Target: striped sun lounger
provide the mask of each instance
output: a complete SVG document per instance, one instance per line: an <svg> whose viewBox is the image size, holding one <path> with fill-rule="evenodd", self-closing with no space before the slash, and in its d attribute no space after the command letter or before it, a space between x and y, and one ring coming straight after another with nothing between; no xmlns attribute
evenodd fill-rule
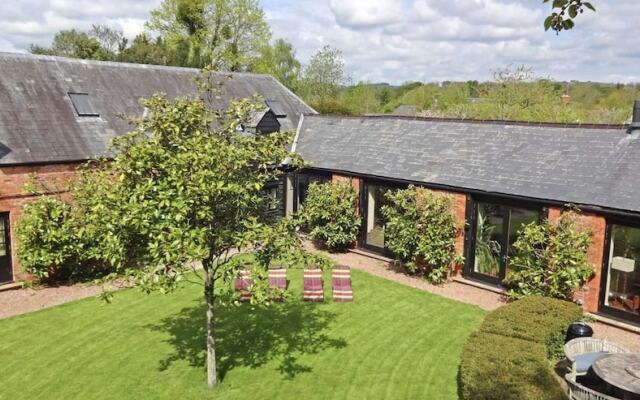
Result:
<svg viewBox="0 0 640 400"><path fill-rule="evenodd" d="M286 269L282 268L272 268L274 269L269 269L268 274L268 279L269 287L273 289L277 289L286 290L288 285L287 277L287 273Z"/></svg>
<svg viewBox="0 0 640 400"><path fill-rule="evenodd" d="M323 281L322 274L322 270L318 269L305 269L303 281L304 285L303 300L306 301L316 302L320 302L324 301Z"/></svg>
<svg viewBox="0 0 640 400"><path fill-rule="evenodd" d="M288 288L287 273L286 269L282 268L276 268L268 270L268 283L271 290L275 291L276 297L274 297L275 300L282 301L284 300L284 292Z"/></svg>
<svg viewBox="0 0 640 400"><path fill-rule="evenodd" d="M337 302L348 302L353 301L353 292L351 284L350 268L346 266L338 266L333 269L332 274L332 288L333 300Z"/></svg>
<svg viewBox="0 0 640 400"><path fill-rule="evenodd" d="M240 293L240 301L245 302L250 301L252 296L249 289L253 284L253 280L251 277L251 272L248 270L242 270L239 277L235 279L235 290Z"/></svg>

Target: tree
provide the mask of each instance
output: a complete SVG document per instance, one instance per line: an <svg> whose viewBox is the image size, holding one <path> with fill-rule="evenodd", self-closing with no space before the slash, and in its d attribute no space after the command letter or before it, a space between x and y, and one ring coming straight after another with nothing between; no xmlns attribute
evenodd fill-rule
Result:
<svg viewBox="0 0 640 400"><path fill-rule="evenodd" d="M345 84L348 80L344 70L344 62L341 51L326 45L313 55L303 71L302 84L302 93L306 100L315 105L328 101L337 96L339 87Z"/></svg>
<svg viewBox="0 0 640 400"><path fill-rule="evenodd" d="M266 135L244 135L237 131L260 105L256 101L246 100L233 101L225 112L220 112L209 108L208 95L194 99L182 98L171 101L160 94L141 102L149 111L145 117L132 120L135 130L114 140L112 160L84 172L73 193L78 217L84 221L82 234L94 237L101 245L98 251L116 266L117 274L146 291L171 292L187 273L200 274L194 267L194 262L200 262L206 304L207 344L207 374L210 387L217 383L214 325L215 305L231 294L230 282L239 272L239 264L233 262L236 249L257 249L257 258L263 267L285 249L300 248L293 222L287 218L274 223L267 216L263 189L266 183L277 178L279 172L274 167L287 157L297 159L286 150L291 134L278 132ZM268 300L268 296L255 295L256 299Z"/></svg>
<svg viewBox="0 0 640 400"><path fill-rule="evenodd" d="M254 72L269 74L273 76L291 90L296 91L298 86L298 82L300 78L301 63L296 59L295 50L292 44L283 39L277 39L273 46L269 45L263 46L260 52L260 56L254 62L250 69Z"/></svg>
<svg viewBox="0 0 640 400"><path fill-rule="evenodd" d="M163 0L160 6L151 12L151 19L147 22L147 27L159 33L171 49L179 54L178 60L182 61L181 65L199 67L211 64L216 70L244 71L250 66L253 59L258 57L262 47L267 44L271 35L269 27L257 0Z"/></svg>
<svg viewBox="0 0 640 400"><path fill-rule="evenodd" d="M170 53L169 55L162 39L159 37L154 40L147 33L141 33L135 37L130 46L123 49L118 56L119 61L144 64L168 65L172 59Z"/></svg>
<svg viewBox="0 0 640 400"><path fill-rule="evenodd" d="M568 30L573 28L575 24L574 21L577 16L583 13L585 8L595 12L595 7L589 2L582 0L553 0L551 9L552 13L545 19L544 24L545 30L553 29L558 33L563 30ZM549 3L550 0L543 0L543 3Z"/></svg>
<svg viewBox="0 0 640 400"><path fill-rule="evenodd" d="M49 48L33 45L30 46L30 52L34 54L39 54L61 56L75 58L101 60L109 60L112 56L106 51L105 51L97 40L86 33L73 29L71 30L62 30L55 34L51 47Z"/></svg>
<svg viewBox="0 0 640 400"><path fill-rule="evenodd" d="M89 32L89 36L96 39L104 50L114 56L123 50L126 46L127 42L122 30L112 28L105 24L94 24Z"/></svg>

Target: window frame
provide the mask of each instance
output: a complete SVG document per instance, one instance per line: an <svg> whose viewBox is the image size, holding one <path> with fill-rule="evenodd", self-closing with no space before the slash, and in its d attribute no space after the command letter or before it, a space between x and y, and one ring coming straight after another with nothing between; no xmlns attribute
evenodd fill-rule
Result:
<svg viewBox="0 0 640 400"><path fill-rule="evenodd" d="M606 223L604 239L603 254L600 275L600 280L598 302L598 308L597 313L628 324L636 326L640 326L640 315L636 316L625 311L609 306L605 304L607 293L607 283L609 276L609 269L611 257L611 246L613 226L617 225L635 229L640 229L640 217L634 218L627 218L611 215L606 217Z"/></svg>
<svg viewBox="0 0 640 400"><path fill-rule="evenodd" d="M463 270L463 274L465 278L490 284L499 287L503 287L502 282L506 279L502 277L503 272L506 278L506 262L503 253L506 253L508 258L509 246L501 251L501 261L500 270L497 277L479 273L474 270L476 244L478 209L480 203L487 203L496 205L508 210L515 208L538 212L540 222L548 218L549 214L549 208L543 204L537 202L521 201L515 199L496 196L488 196L467 194L466 215L465 214L466 224L465 229L464 250L465 264ZM509 216L504 218L503 225L506 230L509 225L511 217L509 211ZM502 240L506 242L510 241L508 235ZM504 243L500 244L504 247Z"/></svg>

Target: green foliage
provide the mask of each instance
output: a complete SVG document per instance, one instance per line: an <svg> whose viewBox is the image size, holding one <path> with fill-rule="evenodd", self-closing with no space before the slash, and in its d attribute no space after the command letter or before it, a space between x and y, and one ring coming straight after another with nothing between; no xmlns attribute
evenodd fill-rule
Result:
<svg viewBox="0 0 640 400"><path fill-rule="evenodd" d="M482 332L490 333L544 344L547 349L547 355L549 359L556 359L562 356L565 336L568 325L582 318L582 309L572 302L540 296L532 296L497 309L486 316L481 328Z"/></svg>
<svg viewBox="0 0 640 400"><path fill-rule="evenodd" d="M344 249L354 243L361 223L361 218L357 212L358 196L357 190L347 182L328 182L321 184L313 183L309 186L306 200L301 213L301 219L311 229L310 235L313 239L322 243L332 251Z"/></svg>
<svg viewBox="0 0 640 400"><path fill-rule="evenodd" d="M494 266L499 265L500 244L491 238L495 227L492 225L487 223L487 218L483 215L478 215L477 224L477 229L475 249L475 258L477 261L478 272L486 274L495 273L490 270Z"/></svg>
<svg viewBox="0 0 640 400"><path fill-rule="evenodd" d="M460 367L461 392L463 400L490 399L500 400L521 399L567 399L556 377L551 360L562 354L561 350L566 329L572 323L581 318L582 312L577 305L564 301L534 296L502 307L487 315L479 330L470 337L464 345Z"/></svg>
<svg viewBox="0 0 640 400"><path fill-rule="evenodd" d="M453 211L453 200L450 196L435 193L424 188L409 185L408 189L392 191L385 193L389 203L381 208L385 219L385 244L404 265L412 272L426 276L428 280L434 283L442 283L447 279L452 263L461 262L461 256L457 254L455 247L455 240L458 233L458 227Z"/></svg>
<svg viewBox="0 0 640 400"><path fill-rule="evenodd" d="M282 38L276 40L273 46L266 44L260 51L260 57L255 60L250 68L252 72L269 74L277 79L288 88L293 91L297 90L299 83L301 68L300 62L296 59L294 46Z"/></svg>
<svg viewBox="0 0 640 400"><path fill-rule="evenodd" d="M72 268L77 260L73 260L72 254L76 254L73 231L70 222L70 207L65 203L52 197L44 196L33 202L27 203L23 208L23 215L18 222L16 232L20 244L17 251L21 264L28 272L43 280L56 276L60 268L64 266Z"/></svg>
<svg viewBox="0 0 640 400"><path fill-rule="evenodd" d="M145 33L141 33L134 38L131 45L121 50L118 56L118 61L144 64L167 65L174 60L168 51L161 37L156 38L155 40Z"/></svg>
<svg viewBox="0 0 640 400"><path fill-rule="evenodd" d="M593 275L595 269L589 264L587 254L592 241L590 231L581 228L576 221L576 214L572 212L564 212L557 221L553 222L547 220L542 223L531 223L524 226L519 234L518 239L513 245L515 255L510 262L510 267L512 271L507 278L506 283L509 288L508 297L515 299L532 295L540 295L568 300L572 298L573 292L584 284L589 277Z"/></svg>
<svg viewBox="0 0 640 400"><path fill-rule="evenodd" d="M75 58L99 60L108 60L112 58L111 54L101 46L100 42L95 38L86 33L73 29L69 30L62 30L55 34L51 47L47 48L39 46L31 45L30 52L34 54L39 54L61 56Z"/></svg>
<svg viewBox="0 0 640 400"><path fill-rule="evenodd" d="M566 30L572 29L575 25L574 20L578 15L583 13L586 8L595 12L595 7L589 2L582 0L552 0L552 13L545 19L544 24L545 30L553 29L557 33ZM549 3L551 0L543 0L543 3Z"/></svg>
<svg viewBox="0 0 640 400"><path fill-rule="evenodd" d="M175 53L175 60L183 66L202 67L208 64L217 70L241 71L247 69L260 54L260 50L267 45L271 36L270 28L265 19L265 15L257 0L163 0L159 7L151 11L151 19L147 23L147 28L159 33L171 51Z"/></svg>
<svg viewBox="0 0 640 400"><path fill-rule="evenodd" d="M337 97L338 91L340 86L346 83L347 79L344 69L344 62L341 51L327 45L315 53L305 67L302 74L301 91L303 98L312 104L322 103Z"/></svg>
<svg viewBox="0 0 640 400"><path fill-rule="evenodd" d="M74 208L69 204L56 198L48 196L41 196L35 201L25 204L22 210L23 216L18 220L16 232L19 243L17 254L22 266L41 281L52 281L83 280L102 276L110 271L106 264L86 249L96 244L95 238L83 236L81 230L84 221L74 214Z"/></svg>

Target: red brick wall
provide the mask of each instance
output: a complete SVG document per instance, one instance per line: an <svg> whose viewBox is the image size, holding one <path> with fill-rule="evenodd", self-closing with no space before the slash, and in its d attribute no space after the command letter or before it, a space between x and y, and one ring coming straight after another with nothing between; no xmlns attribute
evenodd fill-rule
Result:
<svg viewBox="0 0 640 400"><path fill-rule="evenodd" d="M0 167L0 212L9 212L9 216L11 229L11 249L14 280L18 280L26 278L27 274L20 269L16 250L19 245L15 235L15 225L21 214L21 207L27 202L34 200L36 197L24 190L25 184L30 180L30 176L34 174L38 177L38 181L48 193L57 194L64 196L65 184L69 179L73 179L76 175L76 171L79 165L78 163L70 163L66 164L59 164L36 166Z"/></svg>
<svg viewBox="0 0 640 400"><path fill-rule="evenodd" d="M588 251L588 261L594 267L596 272L592 278L584 285L582 289L575 293L574 298L583 301L583 308L587 311L594 313L598 311L600 290L601 286L602 269L604 258L605 237L606 227L606 219L602 216L596 214L584 213L580 213L578 223L585 228L590 230L592 234L592 243ZM549 217L550 221L555 221L560 217L562 210L559 208L549 208Z"/></svg>

